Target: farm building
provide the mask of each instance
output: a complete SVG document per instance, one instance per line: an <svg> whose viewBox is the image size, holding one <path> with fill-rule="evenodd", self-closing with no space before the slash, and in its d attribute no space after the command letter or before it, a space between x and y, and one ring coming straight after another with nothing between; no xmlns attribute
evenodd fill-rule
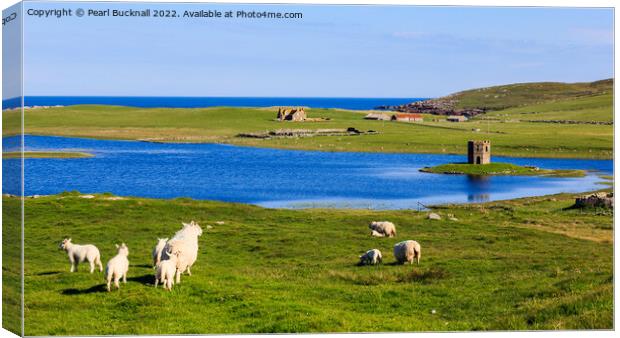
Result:
<svg viewBox="0 0 620 338"><path fill-rule="evenodd" d="M446 121L451 122L463 122L467 121L467 117L462 115L449 115L451 116L447 116Z"/></svg>
<svg viewBox="0 0 620 338"><path fill-rule="evenodd" d="M301 108L279 108L278 110L277 119L281 121L302 121L306 120L307 116L305 112L303 107Z"/></svg>
<svg viewBox="0 0 620 338"><path fill-rule="evenodd" d="M399 113L391 116L391 120L393 121L404 122L423 122L423 118L422 115L418 114L410 113Z"/></svg>
<svg viewBox="0 0 620 338"><path fill-rule="evenodd" d="M387 114L381 113L368 113L364 118L364 119L371 120L382 120L386 121L391 119L391 116Z"/></svg>

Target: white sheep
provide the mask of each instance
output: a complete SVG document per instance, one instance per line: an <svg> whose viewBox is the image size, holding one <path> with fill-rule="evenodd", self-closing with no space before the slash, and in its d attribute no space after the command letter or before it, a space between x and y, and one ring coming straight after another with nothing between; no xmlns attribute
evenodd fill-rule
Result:
<svg viewBox="0 0 620 338"><path fill-rule="evenodd" d="M382 234L388 237L395 237L396 235L396 229L395 225L391 222L387 221L374 221L369 224L369 228L372 230L376 231L377 233Z"/></svg>
<svg viewBox="0 0 620 338"><path fill-rule="evenodd" d="M60 245L61 249L67 252L71 266L70 272L73 272L77 270L77 267L80 262L88 261L90 265L90 273L93 273L95 268L95 264L98 265L100 273L103 269L100 257L100 253L97 247L91 244L81 245L72 243L70 238L65 238Z"/></svg>
<svg viewBox="0 0 620 338"><path fill-rule="evenodd" d="M124 242L120 246L116 244L118 251L117 255L110 259L107 263L105 273L105 277L107 284L107 290L110 291L111 287L111 281L114 280L114 284L117 289L120 289L119 281L122 277L123 283L126 283L126 279L129 265L128 257L129 253L128 248Z"/></svg>
<svg viewBox="0 0 620 338"><path fill-rule="evenodd" d="M157 265L161 260L162 253L166 244L168 240L168 238L158 238L158 242L154 248L152 252L153 262L153 266L156 267Z"/></svg>
<svg viewBox="0 0 620 338"><path fill-rule="evenodd" d="M157 287L159 282L163 283L164 288L170 291L174 283L174 278L177 268L178 255L171 252L166 252L167 259L159 262L156 267L155 283L155 287Z"/></svg>
<svg viewBox="0 0 620 338"><path fill-rule="evenodd" d="M411 240L406 240L408 241L403 241L395 244L394 249L394 255L397 261L401 264L408 262L412 265L415 258L418 265L420 260L421 254L421 248L419 244L415 241Z"/></svg>
<svg viewBox="0 0 620 338"><path fill-rule="evenodd" d="M360 260L360 265L375 265L382 262L382 253L377 249L372 249L370 250L369 250L365 253L363 255L359 256Z"/></svg>
<svg viewBox="0 0 620 338"><path fill-rule="evenodd" d="M162 254L162 261L169 258L168 252L175 252L178 256L176 278L176 283L180 283L180 275L187 270L188 273L191 277L191 267L196 261L198 253L198 237L202 235L202 230L200 226L192 220L190 223L183 223L183 228L176 233L167 243Z"/></svg>

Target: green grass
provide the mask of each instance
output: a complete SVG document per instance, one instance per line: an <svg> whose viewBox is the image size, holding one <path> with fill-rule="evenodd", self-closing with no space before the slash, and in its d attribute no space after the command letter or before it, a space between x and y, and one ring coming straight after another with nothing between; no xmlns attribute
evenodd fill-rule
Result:
<svg viewBox="0 0 620 338"><path fill-rule="evenodd" d="M229 108L225 107L194 109L142 108L82 105L67 107L25 110L25 133L30 134L136 140L143 139L165 142L208 142L260 147L330 151L353 151L376 152L466 154L467 141L473 139L489 139L493 145L493 155L527 157L590 158L609 159L613 158L613 125L573 125L519 122L508 121L504 119L489 120L475 119L466 123L432 122L439 117L427 115L424 123L404 123L363 120L364 113L332 109L308 109L309 117L329 117L332 121L322 122L279 122L274 120L276 113L274 109L240 108ZM283 128L312 129L353 127L363 131L375 130L380 133L375 135L310 137L306 138L282 138L265 140L234 137L240 133L261 132ZM19 134L19 113L6 110L3 114L4 136ZM612 106L602 108L611 116ZM584 114L588 111L581 109Z"/></svg>
<svg viewBox="0 0 620 338"><path fill-rule="evenodd" d="M527 167L506 163L496 163L482 164L455 163L439 165L434 167L426 167L420 170L420 171L424 172L442 174L454 174L477 175L481 176L496 175L531 176L573 177L581 177L585 176L585 170L559 170L541 169L534 167Z"/></svg>
<svg viewBox="0 0 620 338"><path fill-rule="evenodd" d="M462 91L437 100L443 100L448 99L454 102L454 107L458 109L473 108L480 108L484 107L491 110L501 110L516 107L530 105L534 105L546 102L552 102L560 100L602 95L613 93L613 79L599 80L601 81L578 83L538 82L534 83L520 83L473 89Z"/></svg>
<svg viewBox="0 0 620 338"><path fill-rule="evenodd" d="M21 304L21 244L22 240L21 231L21 207L18 199L12 198L10 199L4 198L3 201L9 201L10 207L4 204L2 208L2 327L20 336L22 335ZM5 176L5 180L10 178Z"/></svg>
<svg viewBox="0 0 620 338"><path fill-rule="evenodd" d="M201 333L401 331L576 329L613 329L613 221L610 211L565 209L574 203L574 195L559 195L471 205L446 206L433 210L444 217L440 222L426 219L426 212L349 210L275 210L246 205L184 199L162 200L134 198L110 200L99 194L95 199L79 199L75 193L25 200L25 271L26 335L180 334ZM151 250L157 237L171 236L183 222L193 219L208 229L200 239L199 259L191 272L170 293L152 286ZM66 254L58 249L59 242L70 235L75 243L94 243L100 248L104 262L115 254L114 243L126 242L130 250L129 282L118 291L104 292L102 273L89 274L83 265L77 273L70 273ZM423 246L420 266L393 265L392 245L404 239L415 239ZM370 238L367 224L373 220L389 220L397 224L398 238ZM357 256L369 248L379 248L384 254L384 265L376 267L357 267ZM4 219L19 212L19 199L4 197ZM5 255L16 246L5 238ZM458 221L446 220L451 213Z"/></svg>
<svg viewBox="0 0 620 338"><path fill-rule="evenodd" d="M45 152L27 151L23 153L23 158L61 158L59 159L66 158L84 158L93 157L93 155L89 153L79 152ZM22 158L22 152L4 152L2 155L3 158L8 159Z"/></svg>
<svg viewBox="0 0 620 338"><path fill-rule="evenodd" d="M485 117L499 118L503 120L515 119L530 120L561 120L584 121L609 122L613 122L613 115L611 107L613 106L613 95L609 93L607 94L567 99L507 109L488 113Z"/></svg>

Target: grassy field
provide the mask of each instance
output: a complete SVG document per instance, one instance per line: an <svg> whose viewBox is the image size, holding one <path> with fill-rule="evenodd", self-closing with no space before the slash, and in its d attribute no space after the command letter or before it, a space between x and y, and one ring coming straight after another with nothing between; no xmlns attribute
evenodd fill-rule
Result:
<svg viewBox="0 0 620 338"><path fill-rule="evenodd" d="M3 202L7 201L10 203L3 203L2 212L2 318L2 327L18 335L22 335L21 304L21 244L22 240L21 231L21 209L19 200L12 198L10 199L4 198Z"/></svg>
<svg viewBox="0 0 620 338"><path fill-rule="evenodd" d="M26 134L68 136L134 140L139 139L166 142L210 142L262 147L331 151L358 151L377 152L466 154L466 141L473 139L489 139L493 145L493 154L526 157L590 158L611 159L613 155L613 125L575 125L513 121L505 117L497 118L498 114L518 114L514 111L493 113L492 119L476 119L463 123L453 123L433 120L441 117L427 115L424 123L401 123L363 120L364 113L333 109L308 109L309 116L332 118L325 122L279 122L275 120L275 109L239 108L214 108L192 109L139 108L84 105L42 109L25 110ZM249 133L288 128L300 129L343 128L353 127L363 131L372 130L379 131L378 135L329 136L302 138L256 139L235 137L240 133ZM19 112L6 110L3 114L4 136L14 135L19 132ZM606 122L612 120L612 106L607 100L604 106L596 105L596 118ZM573 115L588 115L590 110L582 107L572 108L563 105L563 114L572 114L570 119L579 119Z"/></svg>
<svg viewBox="0 0 620 338"><path fill-rule="evenodd" d="M93 157L93 155L88 153L80 152L43 152L31 151L27 151L23 153L23 158L84 158ZM21 152L4 152L1 157L8 159L17 158L21 158L22 154Z"/></svg>
<svg viewBox="0 0 620 338"><path fill-rule="evenodd" d="M25 335L175 334L261 332L307 332L547 329L613 328L613 223L610 211L565 209L574 203L574 195L559 195L480 204L446 206L433 210L443 216L443 221L426 220L426 212L349 210L275 210L245 205L184 199L164 200L132 198L112 201L102 194L93 199L82 199L74 193L26 200L25 259ZM199 259L192 270L172 292L154 288L150 254L157 237L171 236L184 221L195 220L207 229L200 239ZM101 250L104 263L115 253L114 243L126 242L130 250L129 282L118 291L105 292L102 273L89 274L83 264L77 273L70 273L66 254L58 249L59 242L70 235L76 243L95 243ZM396 242L407 239L417 240L423 248L420 266L395 265L391 250ZM367 224L373 220L390 220L397 225L398 238L370 238ZM384 252L384 265L376 267L356 267L357 256L373 247ZM3 197L5 219L19 212L19 201L15 198ZM4 238L4 254L18 250L17 244ZM447 220L450 213L459 221Z"/></svg>
<svg viewBox="0 0 620 338"><path fill-rule="evenodd" d="M503 175L526 176L540 176L563 177L581 177L585 176L585 171L581 170L549 170L530 167L525 167L507 163L496 163L482 164L454 163L441 165L433 167L426 167L420 170L428 173L451 174L480 175Z"/></svg>

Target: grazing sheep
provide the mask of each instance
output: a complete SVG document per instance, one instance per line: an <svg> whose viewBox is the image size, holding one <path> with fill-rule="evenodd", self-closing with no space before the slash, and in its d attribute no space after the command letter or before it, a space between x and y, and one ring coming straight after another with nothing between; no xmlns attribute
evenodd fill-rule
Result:
<svg viewBox="0 0 620 338"><path fill-rule="evenodd" d="M80 262L88 261L90 265L90 273L93 273L95 268L95 264L98 265L100 273L103 269L100 257L100 253L97 247L91 244L81 245L71 243L71 238L65 238L60 245L61 249L67 252L71 266L70 272L73 272L77 270L77 267Z"/></svg>
<svg viewBox="0 0 620 338"><path fill-rule="evenodd" d="M172 252L166 252L167 259L159 262L156 267L155 283L155 287L157 287L159 282L163 283L164 288L170 291L174 283L174 277L177 270L177 264L178 258L177 253L173 254Z"/></svg>
<svg viewBox="0 0 620 338"><path fill-rule="evenodd" d="M381 252L377 249L373 249L369 250L365 253L363 255L359 256L360 260L360 265L375 265L382 262L382 256Z"/></svg>
<svg viewBox="0 0 620 338"><path fill-rule="evenodd" d="M372 230L376 231L378 233L388 237L395 237L396 235L396 229L395 225L391 222L387 221L374 221L369 224L369 228ZM372 233L370 233L374 236L376 235Z"/></svg>
<svg viewBox="0 0 620 338"><path fill-rule="evenodd" d="M152 252L153 261L153 265L155 268L160 261L161 261L162 253L166 244L168 240L168 238L158 238L158 242Z"/></svg>
<svg viewBox="0 0 620 338"><path fill-rule="evenodd" d="M105 273L107 285L107 291L110 292L111 281L114 280L114 284L117 289L120 289L119 281L122 277L124 283L126 283L126 279L129 265L128 256L129 253L128 248L124 242L120 246L116 244L118 251L117 255L110 259L107 264Z"/></svg>
<svg viewBox="0 0 620 338"><path fill-rule="evenodd" d="M175 234L167 243L162 254L162 261L169 258L168 252L173 252L177 254L178 258L177 262L176 283L180 283L180 275L187 270L188 273L191 277L191 267L196 261L198 253L198 237L202 235L202 230L200 226L192 220L190 223L182 223L184 227Z"/></svg>
<svg viewBox="0 0 620 338"><path fill-rule="evenodd" d="M421 255L421 248L419 244L415 241L411 240L406 240L408 241L403 241L395 244L394 249L394 255L397 261L401 264L408 262L411 264L413 264L414 257L418 265Z"/></svg>

